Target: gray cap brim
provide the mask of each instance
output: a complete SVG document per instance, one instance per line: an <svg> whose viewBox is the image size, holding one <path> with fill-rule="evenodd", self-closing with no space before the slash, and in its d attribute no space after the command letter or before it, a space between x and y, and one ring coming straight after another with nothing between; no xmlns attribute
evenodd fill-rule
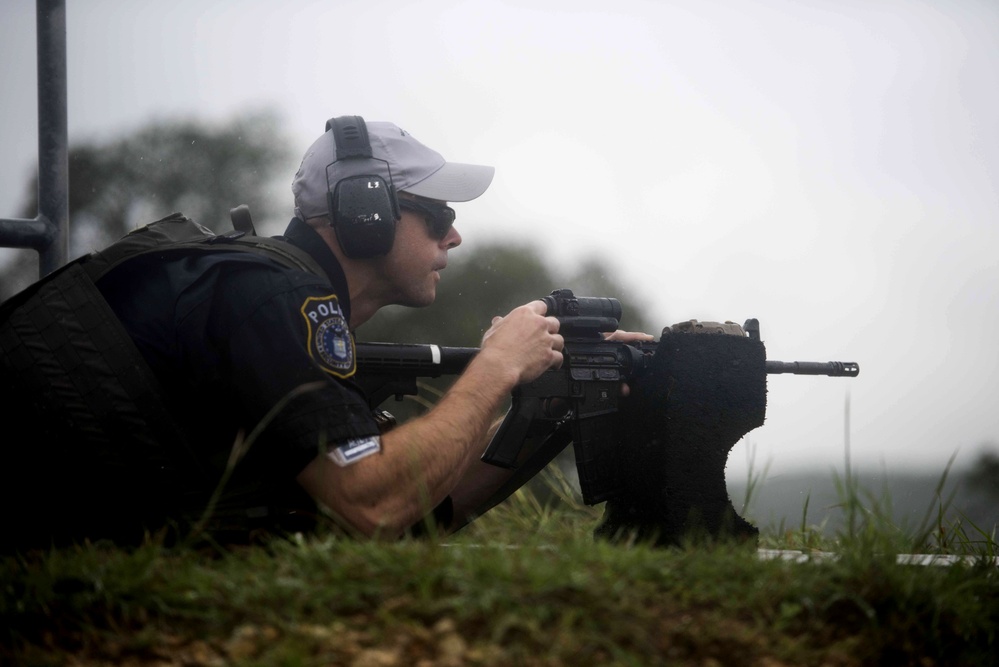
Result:
<svg viewBox="0 0 999 667"><path fill-rule="evenodd" d="M413 185L408 185L401 190L420 197L451 202L465 202L477 198L485 192L494 177L495 170L492 166L447 162L442 167L423 180Z"/></svg>

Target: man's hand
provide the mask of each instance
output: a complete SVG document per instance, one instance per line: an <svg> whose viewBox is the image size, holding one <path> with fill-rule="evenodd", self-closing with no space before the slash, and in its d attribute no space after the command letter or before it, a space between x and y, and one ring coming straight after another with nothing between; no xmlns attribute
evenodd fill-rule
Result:
<svg viewBox="0 0 999 667"><path fill-rule="evenodd" d="M632 342L645 342L654 340L654 336L646 333L618 330L613 332L604 334L605 340L612 341L629 343Z"/></svg>
<svg viewBox="0 0 999 667"><path fill-rule="evenodd" d="M550 368L559 368L564 360L561 351L564 345L563 337L558 333L559 323L555 317L545 316L547 309L542 301L534 301L513 310L505 317L494 317L490 328L483 336L481 354L493 355L512 371L517 373L516 385L532 381Z"/></svg>

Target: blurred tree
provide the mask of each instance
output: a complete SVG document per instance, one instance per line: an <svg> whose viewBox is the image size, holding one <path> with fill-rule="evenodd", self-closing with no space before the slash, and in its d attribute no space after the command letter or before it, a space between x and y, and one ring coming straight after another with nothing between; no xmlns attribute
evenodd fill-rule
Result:
<svg viewBox="0 0 999 667"><path fill-rule="evenodd" d="M603 296L619 298L623 309L622 328L659 333L650 326L643 307L631 296L632 292L612 277L611 269L595 258L583 260L573 272L567 273L551 267L534 247L524 244L493 243L475 248L462 247L452 252L449 267L444 271L435 302L431 307L420 309L396 307L384 309L356 332L358 340L419 343L424 342L456 346L478 346L494 315L504 315L513 308L545 295L557 288L571 288L577 296Z"/></svg>
<svg viewBox="0 0 999 667"><path fill-rule="evenodd" d="M210 228L230 229L228 210L239 204L249 204L256 221L274 219L283 208L291 215L291 195L279 200L268 196L268 188L282 172L291 180L292 158L275 114L264 112L241 115L218 126L191 121L155 122L108 143L83 143L69 147L70 258L107 246L136 227L179 210ZM0 299L6 298L37 279L37 253L25 250L0 270ZM30 185L21 217L33 217L37 210L37 175Z"/></svg>

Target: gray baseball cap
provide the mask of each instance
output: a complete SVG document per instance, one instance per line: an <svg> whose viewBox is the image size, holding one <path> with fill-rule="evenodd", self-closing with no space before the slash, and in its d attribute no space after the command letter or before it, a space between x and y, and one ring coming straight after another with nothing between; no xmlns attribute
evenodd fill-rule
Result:
<svg viewBox="0 0 999 667"><path fill-rule="evenodd" d="M375 163L364 161L365 173L371 173L373 164L375 173L394 185L396 190L431 199L454 202L469 201L483 194L493 180L494 168L489 166L448 162L438 153L419 142L411 135L391 122L365 122ZM336 161L334 140L330 129L316 140L306 153L292 184L297 216L305 219L329 214L327 192L341 179L357 175L357 160Z"/></svg>

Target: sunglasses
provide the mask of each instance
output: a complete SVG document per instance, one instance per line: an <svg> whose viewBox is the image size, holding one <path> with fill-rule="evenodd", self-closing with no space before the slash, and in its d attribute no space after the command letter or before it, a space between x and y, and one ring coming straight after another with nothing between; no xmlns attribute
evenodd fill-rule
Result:
<svg viewBox="0 0 999 667"><path fill-rule="evenodd" d="M447 236L456 218L455 211L448 206L427 201L418 201L400 197L398 201L400 208L423 215L432 235L436 240L441 240Z"/></svg>

